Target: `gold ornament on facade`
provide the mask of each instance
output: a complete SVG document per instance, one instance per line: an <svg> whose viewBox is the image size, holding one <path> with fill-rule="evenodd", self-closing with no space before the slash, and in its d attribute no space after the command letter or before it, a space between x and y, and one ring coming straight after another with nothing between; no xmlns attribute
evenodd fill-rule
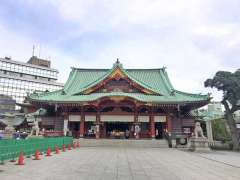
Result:
<svg viewBox="0 0 240 180"><path fill-rule="evenodd" d="M125 100L125 97L123 96L114 96L109 98L111 99L109 100L112 100L116 102L119 102Z"/></svg>

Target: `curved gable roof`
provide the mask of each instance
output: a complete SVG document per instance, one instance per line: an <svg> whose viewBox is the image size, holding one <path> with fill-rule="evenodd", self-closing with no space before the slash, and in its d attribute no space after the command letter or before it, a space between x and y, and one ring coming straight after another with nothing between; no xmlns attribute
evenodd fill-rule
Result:
<svg viewBox="0 0 240 180"><path fill-rule="evenodd" d="M166 73L164 68L160 69L124 69L119 65L114 65L112 69L84 69L72 68L72 70L67 81L64 86L63 91L68 94L75 94L80 93L96 85L108 77L118 68L130 79L139 85L155 93L155 94L164 95L169 95L173 89L168 77L165 77Z"/></svg>
<svg viewBox="0 0 240 180"><path fill-rule="evenodd" d="M122 96L131 97L137 100L145 102L164 103L175 103L179 104L184 103L203 102L207 103L210 99L210 95L193 94L187 93L174 89L170 81L167 73L164 68L156 69L123 69L121 65L115 63L112 69L86 69L72 68L70 75L62 90L51 92L47 92L40 94L34 93L29 96L30 101L69 102L76 102L93 101L103 97L110 96ZM139 85L155 93L154 94L134 93L115 92L105 93L93 93L87 94L81 93L88 89L100 83L106 78L112 75L116 68L121 68L120 69L126 76Z"/></svg>

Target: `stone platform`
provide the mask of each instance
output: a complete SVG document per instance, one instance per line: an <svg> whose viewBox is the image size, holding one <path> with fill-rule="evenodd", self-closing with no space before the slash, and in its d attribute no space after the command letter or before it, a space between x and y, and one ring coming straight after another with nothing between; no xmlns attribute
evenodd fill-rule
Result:
<svg viewBox="0 0 240 180"><path fill-rule="evenodd" d="M141 148L168 148L168 142L164 139L160 140L152 139L141 140L129 139L87 139L81 138L83 139L79 139L82 148L83 147L116 147ZM77 140L78 139L74 140L77 141Z"/></svg>
<svg viewBox="0 0 240 180"><path fill-rule="evenodd" d="M211 150L209 146L209 142L207 138L202 137L194 138L196 137L192 137L190 138L189 139L189 149L190 151L201 152L210 152Z"/></svg>

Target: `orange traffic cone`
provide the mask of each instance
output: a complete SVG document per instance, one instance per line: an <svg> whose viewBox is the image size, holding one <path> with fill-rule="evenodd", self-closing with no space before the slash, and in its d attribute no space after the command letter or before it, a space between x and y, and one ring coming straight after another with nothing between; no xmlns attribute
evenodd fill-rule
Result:
<svg viewBox="0 0 240 180"><path fill-rule="evenodd" d="M71 146L72 145L68 144L68 150L71 150Z"/></svg>
<svg viewBox="0 0 240 180"><path fill-rule="evenodd" d="M40 150L36 149L35 156L36 157L32 160L40 160L39 151Z"/></svg>
<svg viewBox="0 0 240 180"><path fill-rule="evenodd" d="M65 152L66 151L66 147L64 143L62 146L62 151Z"/></svg>
<svg viewBox="0 0 240 180"><path fill-rule="evenodd" d="M50 147L48 147L46 152L46 156L51 156L51 151Z"/></svg>
<svg viewBox="0 0 240 180"><path fill-rule="evenodd" d="M77 142L77 147L80 148L80 142Z"/></svg>
<svg viewBox="0 0 240 180"><path fill-rule="evenodd" d="M55 154L59 154L60 153L58 147L59 146L55 146Z"/></svg>
<svg viewBox="0 0 240 180"><path fill-rule="evenodd" d="M22 150L19 155L18 162L16 165L24 165L24 158Z"/></svg>
<svg viewBox="0 0 240 180"><path fill-rule="evenodd" d="M74 141L73 146L73 148L76 149L76 143Z"/></svg>

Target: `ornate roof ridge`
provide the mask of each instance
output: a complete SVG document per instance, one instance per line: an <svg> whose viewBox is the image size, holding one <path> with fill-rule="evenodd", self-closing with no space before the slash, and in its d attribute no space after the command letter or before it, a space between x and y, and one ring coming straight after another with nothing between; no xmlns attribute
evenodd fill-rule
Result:
<svg viewBox="0 0 240 180"><path fill-rule="evenodd" d="M82 70L86 71L84 70L95 71L107 71L113 69L111 68L85 68L71 67L73 70ZM162 67L164 68L124 68L125 70L129 71L140 70L144 70L142 71L147 70L157 70L155 71L159 70L163 70L166 68Z"/></svg>
<svg viewBox="0 0 240 180"><path fill-rule="evenodd" d="M165 71L166 67L164 66L161 68L123 68L122 62L121 64L119 60L118 57L116 61L113 65L112 68L83 68L75 67L71 67L71 69L76 70L82 70L97 71L107 71L115 68L118 67L125 70L129 71L140 70L161 70Z"/></svg>

